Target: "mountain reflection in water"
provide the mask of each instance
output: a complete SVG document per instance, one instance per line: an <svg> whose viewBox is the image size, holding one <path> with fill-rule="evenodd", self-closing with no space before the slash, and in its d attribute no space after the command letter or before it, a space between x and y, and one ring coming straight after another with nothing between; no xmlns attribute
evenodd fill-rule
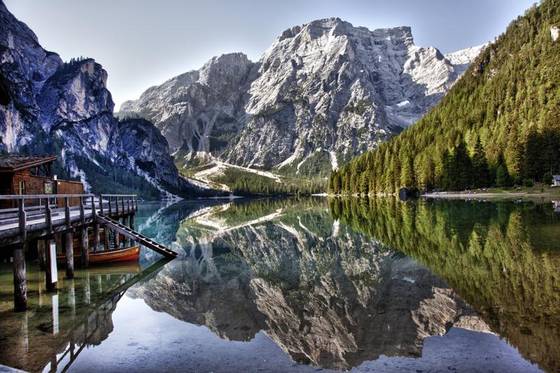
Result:
<svg viewBox="0 0 560 373"><path fill-rule="evenodd" d="M510 242L480 233L475 240L484 247L485 240L494 240L486 251L485 262L469 260L472 251L443 254L440 261L424 260L423 250L434 251L425 241L437 237L444 240L439 250L453 249L473 236L468 231L473 226L482 231L494 231L493 225L509 221L520 211L537 219L548 212L537 206L517 206L509 203L472 205L464 202L404 204L390 199L379 199L376 203L334 200L301 200L270 200L243 202L213 207L183 222L176 233L176 244L185 250L185 257L171 263L152 281L131 290L131 295L142 299L155 310L165 312L183 321L205 325L222 338L234 340L251 340L261 329L295 360L327 368L350 368L382 356L421 356L424 338L444 334L453 326L482 331L494 330L517 344L526 357L553 371L557 368L556 356L547 353L558 338L544 332L546 327L555 327L555 316L545 317L549 311L557 317L557 295L542 294L542 299L529 299L520 280L515 286L503 286L510 272L505 271L501 260ZM527 336L523 339L509 329L514 325L500 325L497 313L509 311L515 299L536 303L524 305L525 310L548 304L549 308L518 316L516 333ZM537 261L557 260L549 253L534 253L525 261L515 262L517 269L513 276L531 275L528 268L539 268ZM413 213L444 213L438 218L448 228L436 236L439 226L416 220L424 218ZM504 303L493 305L494 314L486 313L485 296ZM557 290L558 278L544 275L544 285ZM537 250L526 240L517 243L527 254ZM472 272L495 274L491 279L471 279ZM500 295L471 293L483 285ZM540 221L532 221L541 236L546 227ZM414 230L415 223L424 228L425 239ZM439 268L454 268L454 276L449 276ZM541 330L549 339L535 341ZM552 215L548 224L558 224ZM530 328L538 331L531 339ZM510 254L517 257L517 245ZM485 312L478 318L478 306ZM362 227L378 227L376 232ZM536 318L543 323L532 326ZM464 213L475 210L473 217Z"/></svg>
<svg viewBox="0 0 560 373"><path fill-rule="evenodd" d="M548 204L487 203L452 201L423 201L402 203L392 199L271 199L205 203L187 201L172 205L144 205L138 214L137 229L181 252L180 256L126 290L124 302L117 303L124 292L107 292L99 307L77 307L64 318L73 331L101 309L105 313L96 339L79 338L74 331L58 338L87 348L73 368L81 372L97 364L102 368L116 369L116 364L129 370L174 369L221 371L242 370L305 371L313 366L322 368L394 371L400 370L477 369L484 371L539 371L536 365L549 372L559 371L559 300L560 229L559 218ZM0 338L0 363L32 370L45 366L17 363L30 341L38 344L41 326L28 324L28 339L10 348L11 338ZM182 328L178 325L202 325L223 341L219 343L197 337L202 331ZM270 345L276 345L300 365L292 365ZM142 252L144 267L156 257L150 252ZM497 333L521 353L504 344L492 333ZM7 351L14 351L15 359L6 359ZM168 355L176 347L181 346L179 354ZM248 346L241 353L239 342ZM234 360L227 357L228 345Z"/></svg>

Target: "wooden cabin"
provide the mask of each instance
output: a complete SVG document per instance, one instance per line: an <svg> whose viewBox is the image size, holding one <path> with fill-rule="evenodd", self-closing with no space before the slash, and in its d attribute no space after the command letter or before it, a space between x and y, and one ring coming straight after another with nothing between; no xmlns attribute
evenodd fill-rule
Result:
<svg viewBox="0 0 560 373"><path fill-rule="evenodd" d="M52 165L57 160L57 156L32 156L10 155L0 156L0 195L22 195L45 194L80 194L84 193L84 186L80 181L58 180L52 171ZM15 207L11 201L4 201L0 203L0 208L4 208Z"/></svg>

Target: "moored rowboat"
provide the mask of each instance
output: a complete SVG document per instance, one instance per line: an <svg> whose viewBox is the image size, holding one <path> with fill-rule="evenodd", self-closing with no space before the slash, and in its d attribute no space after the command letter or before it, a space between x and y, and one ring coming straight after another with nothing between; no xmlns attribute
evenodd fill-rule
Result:
<svg viewBox="0 0 560 373"><path fill-rule="evenodd" d="M91 252L89 255L89 263L92 264L110 263L121 262L138 261L140 249L139 246L135 246L127 248L114 250L95 252ZM66 257L62 256L58 256L57 261L64 263ZM81 256L75 254L75 260Z"/></svg>
<svg viewBox="0 0 560 373"><path fill-rule="evenodd" d="M93 264L98 263L126 262L127 261L138 261L140 249L139 246L134 246L129 248L100 252L90 253L89 258L89 262Z"/></svg>

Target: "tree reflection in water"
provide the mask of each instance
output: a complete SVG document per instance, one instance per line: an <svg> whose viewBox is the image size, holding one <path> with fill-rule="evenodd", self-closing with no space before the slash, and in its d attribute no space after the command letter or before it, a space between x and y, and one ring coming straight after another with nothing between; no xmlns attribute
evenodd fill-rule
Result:
<svg viewBox="0 0 560 373"><path fill-rule="evenodd" d="M330 199L329 204L333 217L361 232L417 260L442 278L473 306L494 331L504 337L527 358L550 371L560 371L560 243L560 217L549 204L501 202L493 203L470 201L435 201L401 202L394 199L379 198L375 199Z"/></svg>

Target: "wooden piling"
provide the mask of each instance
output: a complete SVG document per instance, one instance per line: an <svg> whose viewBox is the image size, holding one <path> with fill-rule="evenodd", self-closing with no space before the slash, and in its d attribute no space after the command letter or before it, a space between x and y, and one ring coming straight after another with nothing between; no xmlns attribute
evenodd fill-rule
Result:
<svg viewBox="0 0 560 373"><path fill-rule="evenodd" d="M134 230L134 214L131 214L129 217L129 225L130 229Z"/></svg>
<svg viewBox="0 0 560 373"><path fill-rule="evenodd" d="M109 250L109 230L107 226L105 224L103 228L104 234L104 249L105 251Z"/></svg>
<svg viewBox="0 0 560 373"><path fill-rule="evenodd" d="M73 232L69 231L64 234L65 247L66 267L66 278L70 279L74 278L74 269L73 246Z"/></svg>
<svg viewBox="0 0 560 373"><path fill-rule="evenodd" d="M93 251L95 252L100 251L100 226L98 223L94 223L93 230Z"/></svg>
<svg viewBox="0 0 560 373"><path fill-rule="evenodd" d="M45 272L46 288L48 292L52 292L57 290L57 269L56 246L56 242L51 239L46 240L46 268Z"/></svg>
<svg viewBox="0 0 560 373"><path fill-rule="evenodd" d="M45 240L39 238L36 242L38 258L39 266L41 270L46 270L46 250L45 246L46 244Z"/></svg>
<svg viewBox="0 0 560 373"><path fill-rule="evenodd" d="M119 249L120 247L120 236L119 232L118 232L114 230L113 233L114 243L115 249Z"/></svg>
<svg viewBox="0 0 560 373"><path fill-rule="evenodd" d="M83 225L81 231L81 259L80 261L82 268L87 268L89 265L89 242L88 229L87 225Z"/></svg>
<svg viewBox="0 0 560 373"><path fill-rule="evenodd" d="M18 312L27 310L27 287L26 274L25 253L26 243L24 242L15 247L13 251L13 272L14 294L14 310Z"/></svg>

